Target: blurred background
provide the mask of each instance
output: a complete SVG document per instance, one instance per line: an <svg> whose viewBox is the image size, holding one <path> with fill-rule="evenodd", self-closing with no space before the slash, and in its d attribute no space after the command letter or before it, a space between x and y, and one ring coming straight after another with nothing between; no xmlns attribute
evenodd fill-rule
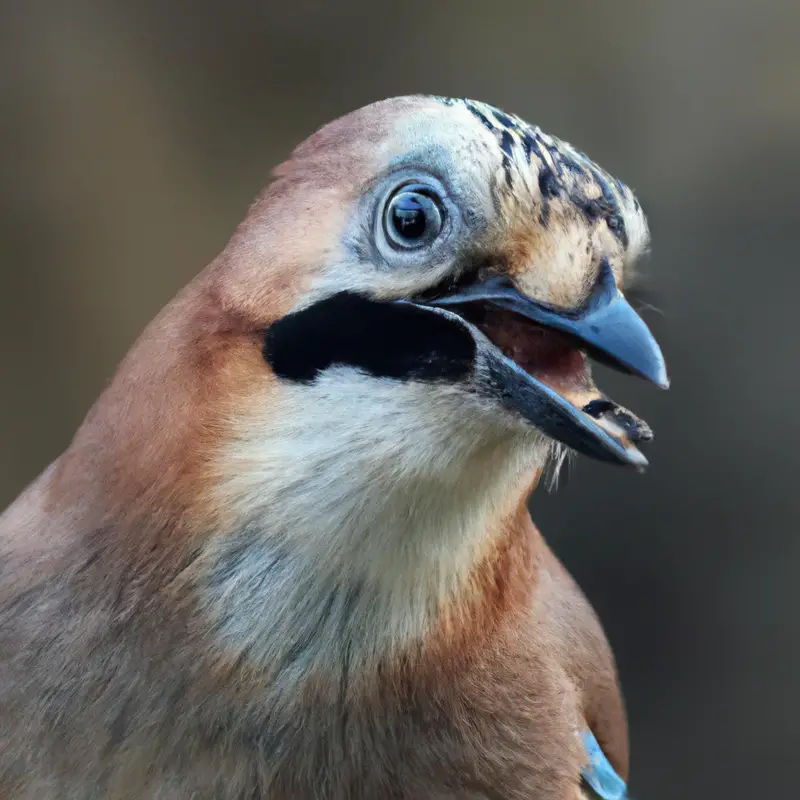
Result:
<svg viewBox="0 0 800 800"><path fill-rule="evenodd" d="M646 476L580 460L554 494L533 497L534 517L596 606L616 651L629 706L633 752L632 793L642 799L797 797L800 705L800 523L797 306L800 289L798 249L800 162L800 6L797 0L636 0L598 3L492 2L387 3L175 0L2 2L0 33L0 507L4 507L65 445L134 338L171 295L220 250L276 164L321 123L375 99L414 92L474 97L510 110L575 144L636 189L652 222L654 249L643 276L639 305L666 352L674 387L668 394L608 373L600 385L651 422L656 432Z"/></svg>

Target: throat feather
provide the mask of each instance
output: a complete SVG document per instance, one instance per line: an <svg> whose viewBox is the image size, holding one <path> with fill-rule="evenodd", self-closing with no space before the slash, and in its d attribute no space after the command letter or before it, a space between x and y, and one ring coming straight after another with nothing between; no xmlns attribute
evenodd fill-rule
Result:
<svg viewBox="0 0 800 800"><path fill-rule="evenodd" d="M212 537L206 555L205 603L225 658L249 663L288 691L304 680L331 681L331 688L342 675L370 669L434 640L467 641L466 629L490 631L516 602L524 602L522 544L509 544L524 526L524 501L549 452L541 437L497 427L479 406L465 416L463 398L449 386L375 379L346 366L326 370L311 384L276 384L245 429L239 428L218 458L215 493L229 532Z"/></svg>

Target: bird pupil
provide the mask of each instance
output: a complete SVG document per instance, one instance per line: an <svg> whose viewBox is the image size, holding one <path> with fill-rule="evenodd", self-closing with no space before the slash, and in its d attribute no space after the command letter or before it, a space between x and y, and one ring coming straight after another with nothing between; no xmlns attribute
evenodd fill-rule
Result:
<svg viewBox="0 0 800 800"><path fill-rule="evenodd" d="M392 223L398 234L407 239L418 239L424 235L427 227L427 220L425 211L424 198L416 193L405 193L398 196L392 207Z"/></svg>

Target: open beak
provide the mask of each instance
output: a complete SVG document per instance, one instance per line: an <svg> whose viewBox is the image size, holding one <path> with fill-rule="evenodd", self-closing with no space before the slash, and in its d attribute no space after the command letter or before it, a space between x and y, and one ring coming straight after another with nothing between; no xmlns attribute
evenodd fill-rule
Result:
<svg viewBox="0 0 800 800"><path fill-rule="evenodd" d="M610 266L605 259L590 297L581 307L571 310L558 309L525 296L504 276L493 277L424 301L424 305L445 309L461 317L469 326L486 358L486 388L551 438L589 456L608 462L644 467L648 463L636 444L653 437L647 424L600 394L591 380L587 355L616 369L645 378L665 390L669 385L665 363L660 348L648 328L617 288Z"/></svg>

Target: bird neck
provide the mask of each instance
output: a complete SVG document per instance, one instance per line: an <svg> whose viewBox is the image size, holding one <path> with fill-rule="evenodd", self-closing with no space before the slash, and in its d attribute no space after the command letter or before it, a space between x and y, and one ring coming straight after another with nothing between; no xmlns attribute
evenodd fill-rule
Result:
<svg viewBox="0 0 800 800"><path fill-rule="evenodd" d="M482 618L481 600L497 606L497 591L515 571L507 555L527 536L525 500L549 453L540 439L489 425L479 408L474 415L453 413L452 398L418 384L383 383L357 374L330 374L310 386L282 389L280 415L251 420L222 454L218 501L232 530L212 538L207 596L223 647L277 673L294 685L295 681L390 657L428 640L443 625L454 636L461 620ZM347 403L339 394L348 383Z"/></svg>

